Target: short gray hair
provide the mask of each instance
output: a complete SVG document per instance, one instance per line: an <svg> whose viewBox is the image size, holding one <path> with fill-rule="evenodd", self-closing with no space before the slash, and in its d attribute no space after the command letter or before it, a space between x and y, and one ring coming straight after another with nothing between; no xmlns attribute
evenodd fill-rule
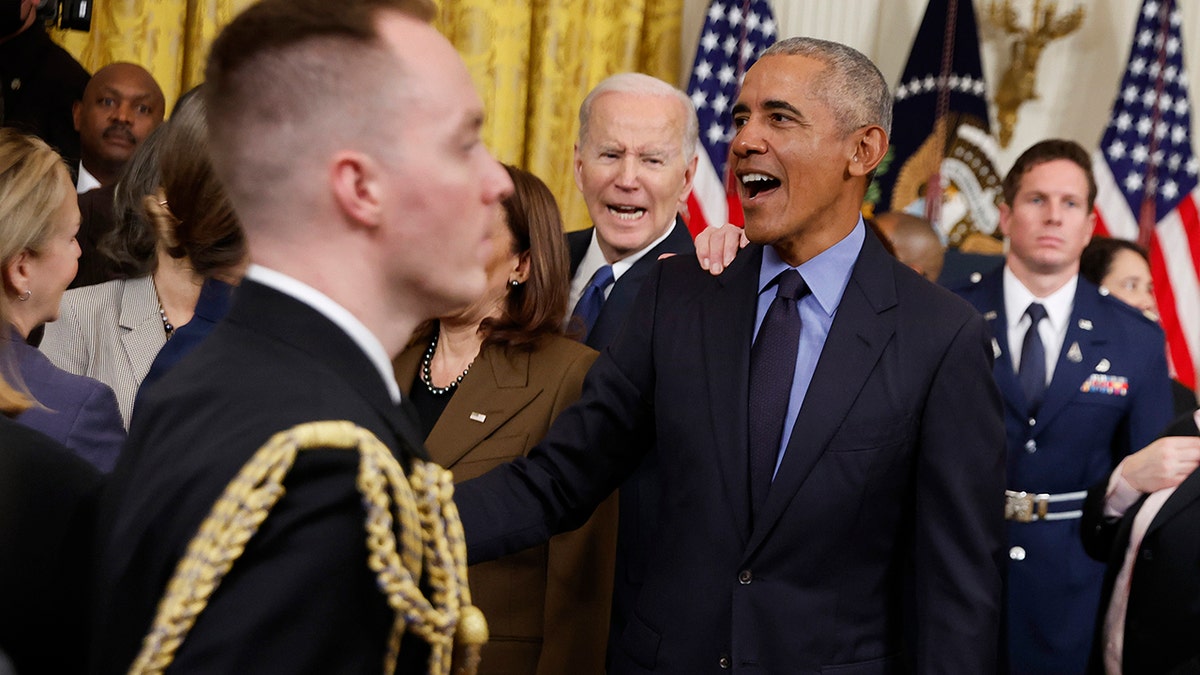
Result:
<svg viewBox="0 0 1200 675"><path fill-rule="evenodd" d="M840 43L808 37L794 37L777 42L762 53L761 58L778 55L805 56L824 63L829 77L823 80L823 87L816 92L845 125L844 132L870 125L879 125L890 137L892 118L892 94L886 80L873 62L859 51Z"/></svg>
<svg viewBox="0 0 1200 675"><path fill-rule="evenodd" d="M596 98L603 94L612 92L645 95L672 96L679 100L684 107L685 113L684 135L682 147L685 161L690 161L698 150L698 119L691 99L681 90L662 80L646 74L630 72L612 75L598 83L586 96L579 109L579 132L578 139L581 145L587 132L593 104Z"/></svg>

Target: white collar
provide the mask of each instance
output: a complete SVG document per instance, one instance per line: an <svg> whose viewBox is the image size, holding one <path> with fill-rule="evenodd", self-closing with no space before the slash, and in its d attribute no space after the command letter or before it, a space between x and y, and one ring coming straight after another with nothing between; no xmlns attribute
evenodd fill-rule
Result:
<svg viewBox="0 0 1200 675"><path fill-rule="evenodd" d="M639 260L668 237L674 229L676 222L673 218L669 227L657 238L641 249L632 253L613 263L612 268L615 282ZM580 268L586 263L591 267L593 272L608 263L605 258L598 242L598 231L593 227L593 233L589 247L581 263ZM588 274L586 279L590 279L592 274Z"/></svg>
<svg viewBox="0 0 1200 675"><path fill-rule="evenodd" d="M80 160L78 171L78 177L76 185L77 194L82 194L96 188L101 187L101 183L86 169Z"/></svg>
<svg viewBox="0 0 1200 675"><path fill-rule="evenodd" d="M400 404L401 395L390 359L378 338L349 311L320 291L286 274L252 263L244 274L246 278L285 294L309 306L339 327L354 341L377 369L387 389L393 403Z"/></svg>
<svg viewBox="0 0 1200 675"><path fill-rule="evenodd" d="M1039 302L1045 307L1050 327L1056 332L1061 332L1069 322L1078 281L1078 276L1073 276L1061 287L1044 298L1038 298L1019 280L1006 264L1003 271L1003 292L1008 328L1013 328L1025 320L1025 313L1031 302Z"/></svg>

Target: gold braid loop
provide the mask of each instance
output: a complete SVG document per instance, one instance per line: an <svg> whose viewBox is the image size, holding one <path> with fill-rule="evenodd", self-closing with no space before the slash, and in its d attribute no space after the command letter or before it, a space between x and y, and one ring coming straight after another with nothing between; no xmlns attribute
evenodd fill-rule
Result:
<svg viewBox="0 0 1200 675"><path fill-rule="evenodd" d="M283 482L301 449L357 449L360 456L357 484L364 503L368 564L395 615L382 670L385 675L394 673L404 632L411 631L431 645L428 672L434 675L475 674L479 659L479 649L488 639L486 622L480 610L471 604L467 582L466 547L461 522L453 502L452 474L438 465L414 459L407 479L392 452L370 432L344 420L306 423L275 434L241 469L212 508L177 565L130 674L161 674L168 666L210 598L284 492ZM427 599L418 585L426 573L431 595ZM399 522L400 542L394 524Z"/></svg>

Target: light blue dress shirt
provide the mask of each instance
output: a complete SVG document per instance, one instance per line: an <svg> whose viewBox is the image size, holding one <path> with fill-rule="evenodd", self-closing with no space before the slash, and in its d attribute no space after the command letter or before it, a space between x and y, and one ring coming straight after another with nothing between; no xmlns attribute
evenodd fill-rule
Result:
<svg viewBox="0 0 1200 675"><path fill-rule="evenodd" d="M849 234L836 244L796 268L788 266L771 246L764 247L762 264L758 285L758 301L754 335L755 340L769 306L775 297L775 287L766 287L779 274L788 269L797 269L812 292L798 301L798 309L802 324L794 378L790 394L784 428L775 468L777 473L831 326L865 238L865 224L861 218Z"/></svg>

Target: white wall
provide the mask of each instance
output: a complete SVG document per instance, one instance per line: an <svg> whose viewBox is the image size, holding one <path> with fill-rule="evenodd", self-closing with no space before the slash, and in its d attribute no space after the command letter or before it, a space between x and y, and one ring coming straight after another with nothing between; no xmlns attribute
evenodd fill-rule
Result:
<svg viewBox="0 0 1200 675"><path fill-rule="evenodd" d="M1090 150L1098 145L1122 76L1141 0L1058 0L1063 12L1083 3L1086 14L1078 31L1047 46L1038 69L1038 100L1026 102L1019 110L1018 121L1010 147L1001 150L997 169L1004 173L1023 149L1046 137L1064 137L1077 141ZM838 41L853 46L872 58L893 87L901 74L926 6L927 0L772 0L780 37L803 35ZM980 22L983 64L991 98L1007 64L1009 38L985 20L987 1L975 0L975 10ZM1200 102L1200 1L1178 0L1184 19L1185 64L1193 107ZM685 0L683 21L681 85L685 85L709 0ZM1032 0L1012 0L1025 14L1021 21L1027 25Z"/></svg>

